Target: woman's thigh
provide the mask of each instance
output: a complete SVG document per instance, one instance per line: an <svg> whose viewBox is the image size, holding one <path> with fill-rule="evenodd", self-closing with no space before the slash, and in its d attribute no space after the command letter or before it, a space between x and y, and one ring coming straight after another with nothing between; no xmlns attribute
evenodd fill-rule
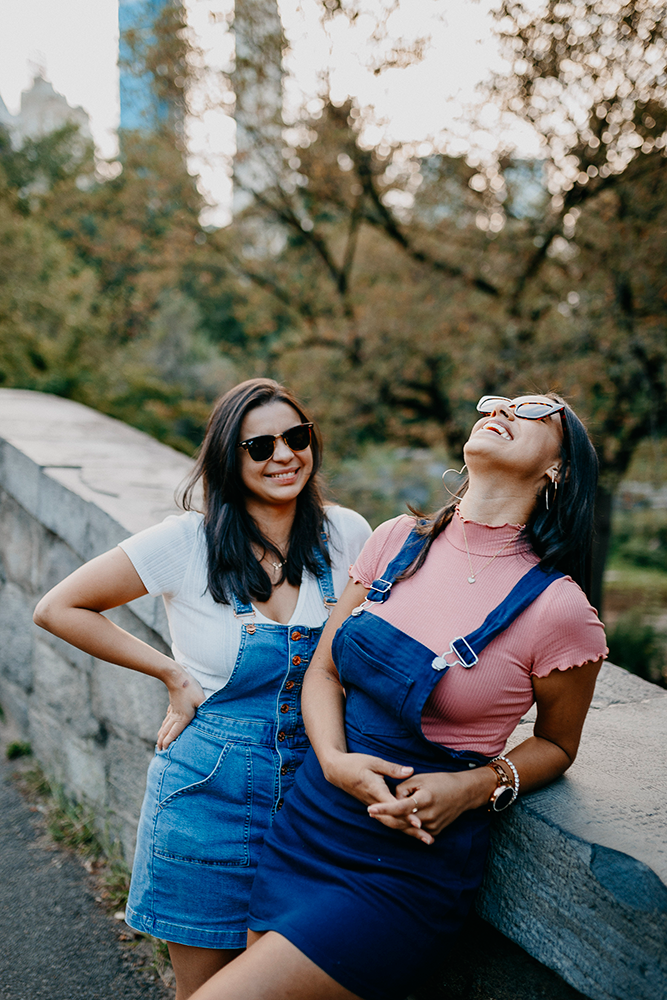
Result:
<svg viewBox="0 0 667 1000"><path fill-rule="evenodd" d="M286 1000L359 1000L358 996L345 989L322 970L282 935L270 930L257 938L245 952L215 975L193 995L192 1000Z"/></svg>

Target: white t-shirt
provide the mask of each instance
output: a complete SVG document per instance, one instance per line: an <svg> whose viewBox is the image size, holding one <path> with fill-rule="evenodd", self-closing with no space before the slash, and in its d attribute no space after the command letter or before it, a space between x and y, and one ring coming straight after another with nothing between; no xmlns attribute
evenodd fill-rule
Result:
<svg viewBox="0 0 667 1000"><path fill-rule="evenodd" d="M230 605L216 603L207 588L207 553L202 514L192 511L179 515L168 516L164 521L126 539L119 544L131 561L149 594L163 596L169 623L174 658L191 672L200 683L207 697L224 686L231 675L239 650L241 626ZM333 585L336 597L340 597L349 579L348 572L372 531L363 516L347 508L328 505L326 512ZM322 625L326 615L317 578L304 569L297 603L288 625L298 624L313 628ZM274 623L255 609L257 623Z"/></svg>

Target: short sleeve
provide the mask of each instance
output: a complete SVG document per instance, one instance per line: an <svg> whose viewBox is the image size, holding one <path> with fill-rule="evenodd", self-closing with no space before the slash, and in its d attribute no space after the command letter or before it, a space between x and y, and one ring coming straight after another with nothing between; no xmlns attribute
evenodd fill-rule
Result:
<svg viewBox="0 0 667 1000"><path fill-rule="evenodd" d="M381 575L383 571L394 556L398 553L409 534L414 524L414 519L408 515L399 516L381 524L373 533L366 543L355 563L350 570L350 577L356 583L360 583L366 587L370 588L374 579Z"/></svg>
<svg viewBox="0 0 667 1000"><path fill-rule="evenodd" d="M533 653L532 676L545 677L555 669L564 670L606 657L608 653L603 625L581 589L570 577L565 577L554 582L535 602L534 612L539 618L539 630L534 633L540 635L540 645Z"/></svg>
<svg viewBox="0 0 667 1000"><path fill-rule="evenodd" d="M203 545L202 514L193 511L180 515L171 515L162 522L132 536L118 544L131 561L149 594L175 596L180 590L195 549Z"/></svg>

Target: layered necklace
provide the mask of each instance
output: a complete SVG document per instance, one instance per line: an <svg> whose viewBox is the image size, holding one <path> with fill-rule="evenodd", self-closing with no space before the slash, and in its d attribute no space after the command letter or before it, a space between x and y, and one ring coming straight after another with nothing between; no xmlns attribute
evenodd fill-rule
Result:
<svg viewBox="0 0 667 1000"><path fill-rule="evenodd" d="M523 529L519 527L515 534L496 552L475 572L473 568L463 517L461 523L468 561L470 570L470 574L467 579L469 584L474 584L478 575L486 568L504 551L514 542Z"/></svg>

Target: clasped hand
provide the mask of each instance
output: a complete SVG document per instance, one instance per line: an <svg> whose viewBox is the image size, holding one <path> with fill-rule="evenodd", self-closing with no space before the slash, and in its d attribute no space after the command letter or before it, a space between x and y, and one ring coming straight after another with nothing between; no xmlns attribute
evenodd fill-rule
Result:
<svg viewBox="0 0 667 1000"><path fill-rule="evenodd" d="M470 806L465 773L434 773L414 774L414 768L391 763L374 756L356 753L340 753L325 771L327 779L368 806L369 815L390 828L398 830L429 845L442 830ZM402 779L392 792L387 785L385 777Z"/></svg>
<svg viewBox="0 0 667 1000"><path fill-rule="evenodd" d="M168 686L169 694L169 706L157 736L157 746L159 750L166 749L188 725L194 717L197 708L205 699L205 695L198 681L181 668L178 680Z"/></svg>

